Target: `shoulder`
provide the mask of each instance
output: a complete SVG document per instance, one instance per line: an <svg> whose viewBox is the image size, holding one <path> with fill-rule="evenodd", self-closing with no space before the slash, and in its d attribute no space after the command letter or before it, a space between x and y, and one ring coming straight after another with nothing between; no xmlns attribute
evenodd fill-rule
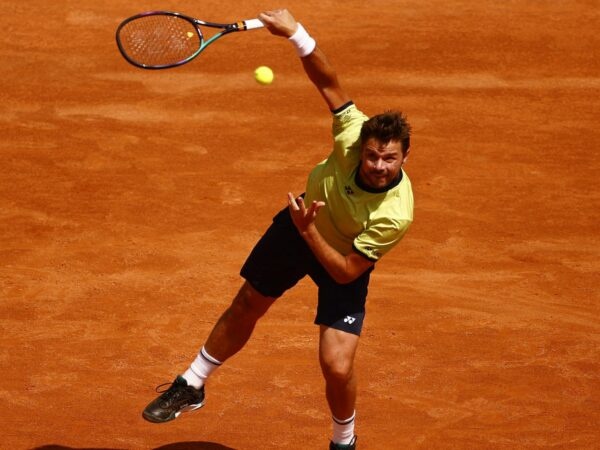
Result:
<svg viewBox="0 0 600 450"><path fill-rule="evenodd" d="M335 110L332 111L334 125L348 125L353 123L357 124L361 126L364 121L368 120L368 116L367 116L360 110L357 107L352 101L350 101Z"/></svg>

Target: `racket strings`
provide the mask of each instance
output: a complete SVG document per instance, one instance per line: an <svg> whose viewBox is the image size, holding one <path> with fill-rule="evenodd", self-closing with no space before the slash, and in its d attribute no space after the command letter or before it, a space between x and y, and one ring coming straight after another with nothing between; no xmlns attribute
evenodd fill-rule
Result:
<svg viewBox="0 0 600 450"><path fill-rule="evenodd" d="M195 25L188 21L177 16L165 15L149 15L130 21L121 28L119 35L122 48L129 58L138 64L155 67L176 65L184 62L193 55L201 47L201 37Z"/></svg>

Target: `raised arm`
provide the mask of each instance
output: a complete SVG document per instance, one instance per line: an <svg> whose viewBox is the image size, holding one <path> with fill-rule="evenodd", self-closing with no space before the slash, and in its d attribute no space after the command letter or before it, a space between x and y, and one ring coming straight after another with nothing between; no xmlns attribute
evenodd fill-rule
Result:
<svg viewBox="0 0 600 450"><path fill-rule="evenodd" d="M323 52L314 42L302 27L286 9L262 12L258 17L272 34L290 39L296 46L306 73L326 102L330 110L336 110L351 99L340 85L336 73Z"/></svg>

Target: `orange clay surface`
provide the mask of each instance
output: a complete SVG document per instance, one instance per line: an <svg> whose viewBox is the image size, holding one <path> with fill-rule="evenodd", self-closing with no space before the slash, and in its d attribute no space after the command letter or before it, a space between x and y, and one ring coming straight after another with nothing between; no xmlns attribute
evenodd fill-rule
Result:
<svg viewBox="0 0 600 450"><path fill-rule="evenodd" d="M219 22L251 18L264 9L287 6L318 41L338 71L342 85L369 116L392 107L405 111L414 127L413 148L407 170L413 182L416 204L414 225L401 244L378 264L372 278L367 318L356 361L359 386L357 434L360 449L592 449L600 446L599 165L600 69L597 2L591 1L290 1L286 4L255 1L32 1L2 1L1 29L0 178L0 416L2 449L142 449L195 450L326 449L330 435L330 420L317 358L318 330L312 323L317 291L308 279L283 297L259 324L248 346L224 365L209 382L206 407L168 424L154 425L141 420L141 411L155 395L154 388L187 369L214 323L242 283L237 270L290 191L301 193L307 173L330 149L330 118L327 108L305 76L290 44L262 30L227 36L186 67L156 72L135 69L120 58L113 31L123 18L146 9L171 9ZM275 82L266 88L253 81L253 70L265 64L275 71Z"/></svg>

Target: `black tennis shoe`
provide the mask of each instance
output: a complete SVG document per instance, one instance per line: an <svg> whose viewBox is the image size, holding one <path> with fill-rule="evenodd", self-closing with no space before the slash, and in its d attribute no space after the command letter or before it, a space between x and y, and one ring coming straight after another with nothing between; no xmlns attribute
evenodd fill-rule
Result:
<svg viewBox="0 0 600 450"><path fill-rule="evenodd" d="M330 442L329 450L356 450L356 444L357 436L354 436L352 440L349 444L336 444L332 442Z"/></svg>
<svg viewBox="0 0 600 450"><path fill-rule="evenodd" d="M159 390L163 387L169 385L169 383L158 386L155 391L162 394L151 402L144 410L142 415L144 419L154 423L161 423L170 421L175 419L183 412L193 411L202 407L205 399L204 386L200 389L189 386L183 377L177 376L173 383L165 390Z"/></svg>

